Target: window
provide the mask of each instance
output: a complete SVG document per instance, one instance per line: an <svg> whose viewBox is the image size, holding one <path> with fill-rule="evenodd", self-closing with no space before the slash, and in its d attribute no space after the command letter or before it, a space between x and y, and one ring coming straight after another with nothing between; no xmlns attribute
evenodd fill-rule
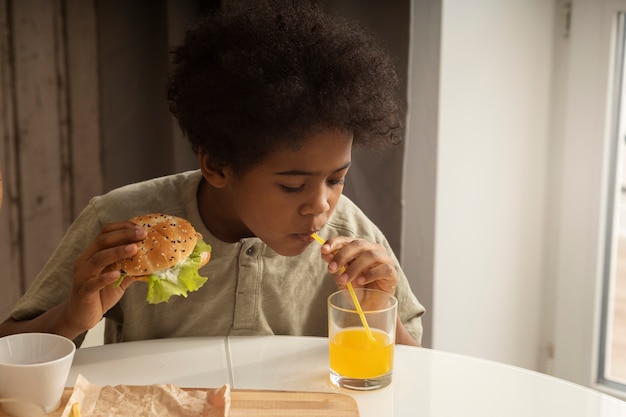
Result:
<svg viewBox="0 0 626 417"><path fill-rule="evenodd" d="M626 391L626 76L626 13L621 12L616 15L614 38L613 59L614 65L610 112L610 150L608 164L608 180L605 251L604 258L599 358L598 369L598 382L612 389Z"/></svg>

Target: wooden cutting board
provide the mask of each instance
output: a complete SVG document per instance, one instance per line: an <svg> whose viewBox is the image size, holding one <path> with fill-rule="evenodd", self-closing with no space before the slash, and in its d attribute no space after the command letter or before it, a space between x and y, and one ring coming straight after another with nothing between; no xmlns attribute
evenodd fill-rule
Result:
<svg viewBox="0 0 626 417"><path fill-rule="evenodd" d="M318 392L270 391L240 390L231 390L231 408L229 416L234 417L247 417L251 416L268 417L296 416L301 417L326 417L330 416L337 417L358 417L359 413L355 399L346 394Z"/></svg>
<svg viewBox="0 0 626 417"><path fill-rule="evenodd" d="M302 417L359 417L358 407L354 398L345 394L325 392L274 391L264 390L244 390L232 389L231 394L231 402L230 417L291 417L295 416ZM49 417L60 417L74 388L66 388L63 395L61 408L47 415ZM0 408L0 417L5 415Z"/></svg>

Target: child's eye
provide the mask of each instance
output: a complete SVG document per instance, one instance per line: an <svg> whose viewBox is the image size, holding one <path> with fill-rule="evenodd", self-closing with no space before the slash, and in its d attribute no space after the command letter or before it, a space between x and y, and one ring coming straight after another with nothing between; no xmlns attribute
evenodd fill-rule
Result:
<svg viewBox="0 0 626 417"><path fill-rule="evenodd" d="M290 193L297 193L303 191L305 188L305 184L303 184L296 187L292 187L285 185L280 185L280 186L285 192ZM327 184L332 187L339 185L343 185L345 180L343 178L339 179L335 179L331 180L331 179L327 180Z"/></svg>
<svg viewBox="0 0 626 417"><path fill-rule="evenodd" d="M304 184L297 187L291 187L283 185L280 185L280 186L285 192L292 193L296 193L302 191L304 188Z"/></svg>

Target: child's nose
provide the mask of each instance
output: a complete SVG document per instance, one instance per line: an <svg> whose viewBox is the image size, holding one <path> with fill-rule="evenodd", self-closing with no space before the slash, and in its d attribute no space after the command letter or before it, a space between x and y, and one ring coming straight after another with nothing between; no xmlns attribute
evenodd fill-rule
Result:
<svg viewBox="0 0 626 417"><path fill-rule="evenodd" d="M317 215L322 214L330 210L330 204L328 200L329 194L324 190L319 190L309 195L307 201L303 205L302 211L304 215L311 215L309 214Z"/></svg>

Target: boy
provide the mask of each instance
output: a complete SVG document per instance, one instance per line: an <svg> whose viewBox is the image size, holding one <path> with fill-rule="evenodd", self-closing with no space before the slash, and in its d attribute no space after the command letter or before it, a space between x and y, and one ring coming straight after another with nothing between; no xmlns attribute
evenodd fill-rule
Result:
<svg viewBox="0 0 626 417"><path fill-rule="evenodd" d="M397 343L420 345L422 307L416 299L387 241L377 227L342 193L344 180L350 166L352 146L375 147L398 142L400 114L395 92L397 79L387 56L365 33L347 23L331 19L313 6L250 2L239 10L236 5L203 18L186 36L184 44L174 51L173 70L167 90L171 109L198 156L200 169L126 186L92 199L64 236L48 263L0 328L0 335L30 331L54 332L76 340L80 344L85 333L106 316L105 339L106 343L166 337L272 334L327 336L326 298L348 282L396 294L399 300ZM210 279L200 290L155 306L145 302L146 285L125 278L120 286L113 286L121 274L109 266L135 253L146 232L127 221L134 216L160 212L187 218L212 247L211 261L200 272ZM309 236L315 231L328 241L321 247Z"/></svg>

